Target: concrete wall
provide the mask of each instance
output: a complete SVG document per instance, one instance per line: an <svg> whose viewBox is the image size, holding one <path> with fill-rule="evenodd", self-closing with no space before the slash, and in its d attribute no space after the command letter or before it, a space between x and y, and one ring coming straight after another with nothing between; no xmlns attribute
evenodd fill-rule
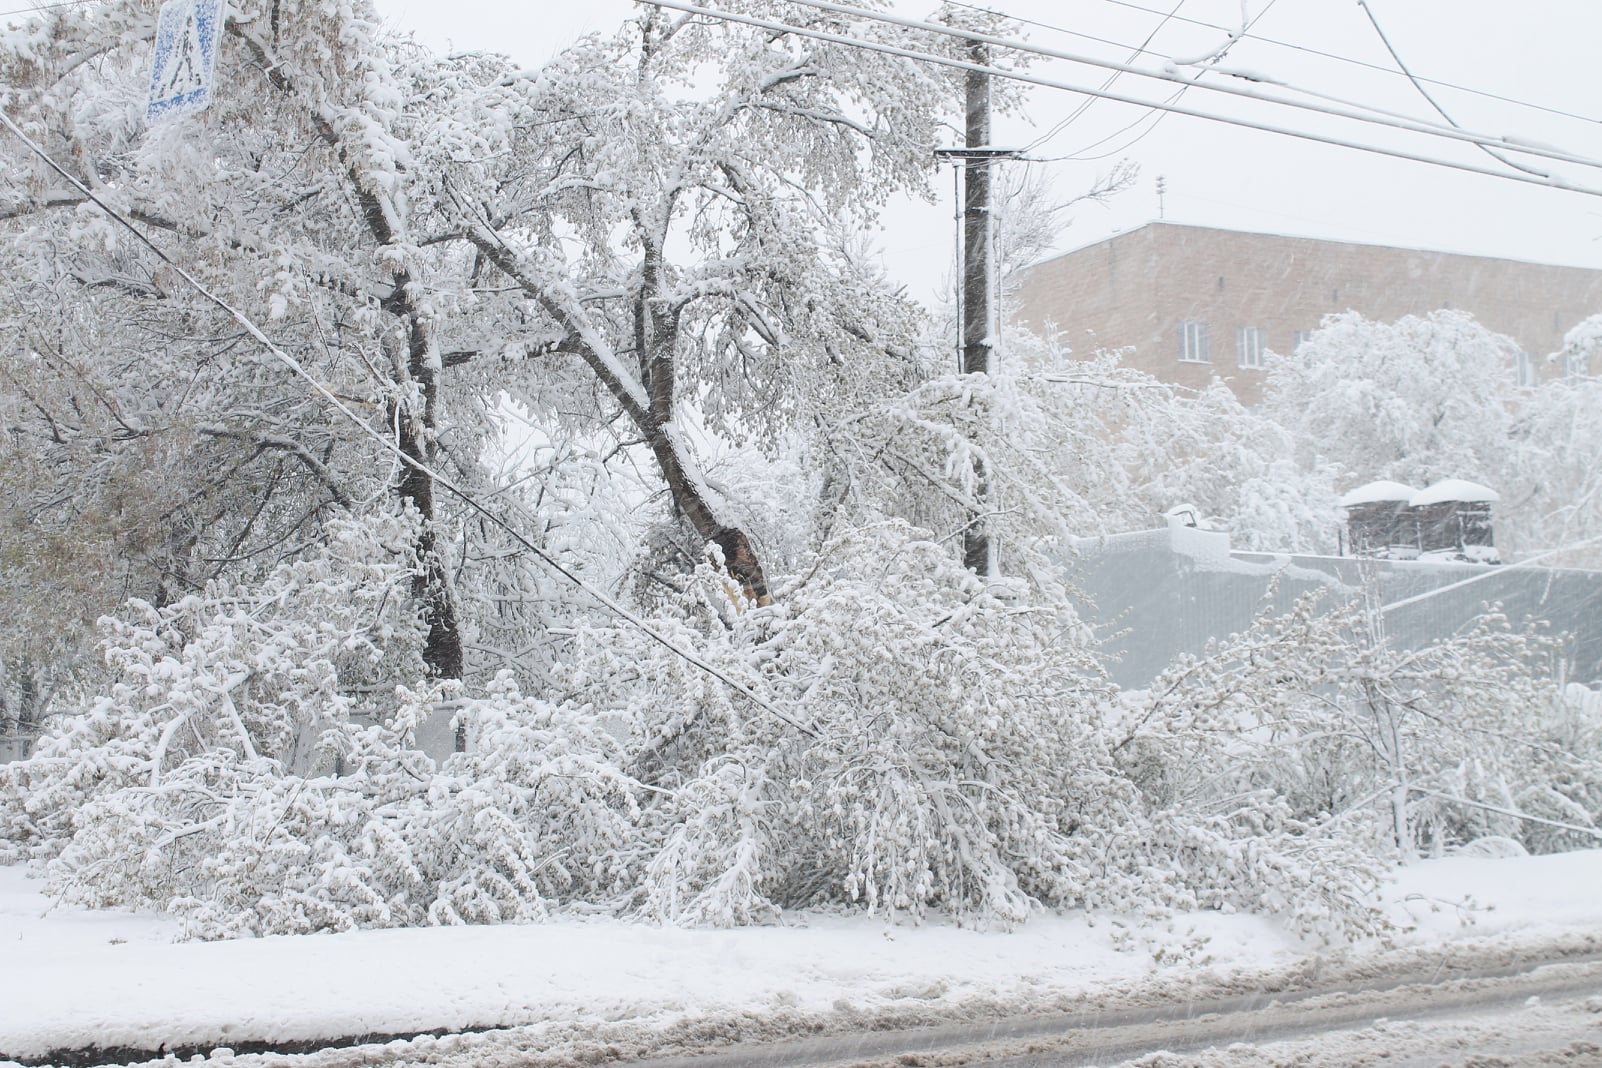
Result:
<svg viewBox="0 0 1602 1068"><path fill-rule="evenodd" d="M1030 267L1014 304L1013 318L1037 330L1054 323L1075 352L1088 355L1099 348L1136 347L1129 364L1167 381L1199 389L1216 376L1227 380L1247 404L1259 400L1263 371L1239 367L1236 333L1245 326L1262 330L1269 350L1290 355L1296 333L1315 330L1325 315L1352 310L1379 322L1451 307L1467 311L1487 328L1510 337L1536 359L1541 376L1559 374L1543 357L1560 349L1565 332L1602 308L1602 271L1435 252L1227 231L1166 223L1154 223ZM1179 362L1178 323L1198 321L1209 326L1210 363Z"/></svg>
<svg viewBox="0 0 1602 1068"><path fill-rule="evenodd" d="M1357 597L1367 572L1376 584L1382 605L1396 605L1385 615L1389 635L1403 648L1417 647L1470 626L1488 603L1499 603L1515 625L1526 619L1542 620L1570 640L1571 680L1587 683L1602 682L1602 572L1472 564L1264 554L1230 551L1227 535L1183 527L1084 540L1069 565L1075 583L1089 598L1080 610L1104 640L1114 680L1128 689L1144 687L1179 654L1202 654L1209 641L1244 631L1265 607L1283 613L1302 595L1323 588L1332 599Z"/></svg>

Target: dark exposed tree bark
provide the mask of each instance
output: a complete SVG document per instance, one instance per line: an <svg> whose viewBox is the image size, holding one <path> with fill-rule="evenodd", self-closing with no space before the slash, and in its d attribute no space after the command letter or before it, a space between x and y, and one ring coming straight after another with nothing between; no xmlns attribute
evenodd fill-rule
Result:
<svg viewBox="0 0 1602 1068"><path fill-rule="evenodd" d="M438 401L441 360L430 318L418 304L414 277L398 256L391 272L391 288L379 305L404 325L406 352L405 374L416 384L421 400L420 410L390 411L406 469L395 489L398 496L416 509L422 521L417 550L420 571L412 592L421 604L428 631L423 657L432 676L448 679L461 679L465 669L459 612L454 591L438 542L432 469L438 458L433 442L439 422ZM330 116L315 112L311 116L316 134L345 166L345 178L367 231L379 247L396 248L405 245L394 204L363 178ZM299 95L281 65L271 62L268 47L231 21L230 26L252 50L273 87L293 99Z"/></svg>
<svg viewBox="0 0 1602 1068"><path fill-rule="evenodd" d="M651 451L674 504L705 544L719 546L727 572L739 583L743 595L761 605L772 599L761 562L747 533L717 515L674 424L675 397L677 310L669 310L650 292L660 269L660 244L646 254L642 293L635 302L634 334L639 351L640 378L636 381L599 332L591 328L582 312L546 290L518 261L517 257L493 230L482 224L472 227L467 235L483 255L569 332L559 348L583 359L639 431Z"/></svg>

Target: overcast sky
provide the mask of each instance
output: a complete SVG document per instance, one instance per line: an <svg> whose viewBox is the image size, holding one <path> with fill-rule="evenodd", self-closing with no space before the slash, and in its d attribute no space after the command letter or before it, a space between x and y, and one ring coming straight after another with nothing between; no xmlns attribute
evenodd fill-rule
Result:
<svg viewBox="0 0 1602 1068"><path fill-rule="evenodd" d="M1100 100L1062 126L1087 98L1060 90L1030 88L1026 115L998 119L997 143L1028 148L1032 164L1064 198L1082 190L1122 158L1141 166L1139 182L1108 205L1077 208L1060 247L1072 249L1157 218L1156 178L1165 178L1164 215L1169 221L1451 251L1602 268L1602 197L1467 174L1175 115L1159 119L1149 109ZM1602 84L1595 54L1602 41L1602 1L1589 0L1369 0L1369 7L1402 59L1456 122L1468 130L1553 144L1578 155L1602 160ZM1237 42L1221 65L1433 122L1440 118L1410 81L1395 72L1395 63L1357 0L1244 0L1251 35ZM1024 26L1035 46L1123 61L1150 37L1135 65L1156 70L1166 57L1193 58L1217 48L1228 36L1201 23L1239 27L1243 0L1001 0L998 10L1038 23ZM435 48L498 49L534 66L586 31L611 31L634 9L624 0L509 5L502 0L377 0L397 25ZM1182 105L1481 166L1503 166L1476 148L1221 96L1195 85L1184 93ZM889 213L880 241L889 266L920 298L931 299L948 275L954 232L950 202ZM1109 72L1059 60L1035 65L1036 75L1077 86L1100 87ZM1145 100L1166 100L1178 86L1123 74L1112 89ZM1571 183L1602 189L1602 170L1568 165L1560 169ZM920 18L934 6L898 0L897 13ZM1249 84L1210 73L1201 83ZM948 197L950 176L936 184Z"/></svg>

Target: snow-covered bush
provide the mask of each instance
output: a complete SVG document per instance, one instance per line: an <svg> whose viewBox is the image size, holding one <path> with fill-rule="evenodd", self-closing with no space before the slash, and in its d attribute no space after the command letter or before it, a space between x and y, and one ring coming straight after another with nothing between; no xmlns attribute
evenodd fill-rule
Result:
<svg viewBox="0 0 1602 1068"><path fill-rule="evenodd" d="M551 903L576 901L606 903L627 887L637 868L637 788L619 769L615 740L565 711L520 694L505 675L482 698L460 702L459 716L475 744L473 754L456 753L439 766L410 747L406 733L381 726L348 730L340 739L344 773L313 778L275 777L233 783L216 827L199 827L199 853L185 879L171 887L169 908L183 917L190 932L206 937L390 926L531 921L544 918ZM87 851L77 842L59 860L62 878L81 878ZM401 693L404 705L423 709L426 693ZM145 862L166 851L147 850ZM169 869L175 857L159 857Z"/></svg>
<svg viewBox="0 0 1602 1068"><path fill-rule="evenodd" d="M377 724L353 720L330 663L320 704L304 693L293 707L238 698L234 712L200 718L176 699L200 663L216 650L216 635L172 651L137 629L113 629L112 655L160 668L140 673L144 687L124 682L45 742L34 760L0 769L0 812L13 853L44 859L53 885L67 898L92 906L129 905L162 907L181 916L190 935L213 937L436 923L525 921L542 917L551 901L605 902L626 892L640 867L638 787L623 771L619 743L590 717L521 695L509 676L498 677L481 697L462 699L454 682L396 689L364 709L385 708ZM473 752L454 754L441 767L415 748L415 727L440 704L453 705ZM320 727L316 762L299 774L264 743L295 725ZM278 623L304 606L288 585L280 590ZM359 651L371 637L346 631L335 638L336 647ZM374 608L359 584L346 592ZM316 628L331 636L339 629L324 618ZM276 713L281 722L253 731Z"/></svg>
<svg viewBox="0 0 1602 1068"><path fill-rule="evenodd" d="M639 907L648 916L697 923L748 922L787 907L854 901L876 910L917 916L933 906L981 919L1021 920L1035 904L1065 899L1073 879L1057 814L1074 767L1074 724L1090 722L1100 686L1071 611L1018 601L1022 586L987 584L959 566L948 549L900 523L887 523L838 537L773 607L745 612L728 631L711 631L703 650L722 671L760 693L779 716L748 701L629 630L590 635L634 670L589 678L588 700L627 717L640 770L664 796L651 813L662 843L642 882Z"/></svg>
<svg viewBox="0 0 1602 1068"><path fill-rule="evenodd" d="M135 599L101 622L103 654L113 679L107 691L76 708L62 707L28 762L0 768L0 828L7 851L51 855L67 841L73 821L88 822L85 807L131 786L156 791L190 760L257 768L260 775L304 774L329 758L316 748L324 731L375 711L373 689L392 679L421 675L419 624L408 592L414 576L411 518L378 516L365 522L331 522L325 544L302 559L278 566L254 587L213 582L204 591L160 608Z"/></svg>
<svg viewBox="0 0 1602 1068"><path fill-rule="evenodd" d="M626 893L644 862L636 785L626 773L620 743L589 713L524 696L506 673L469 698L455 682L397 683L422 677L421 626L410 593L415 576L411 518L335 522L324 546L247 588L220 584L163 609L136 601L102 622L104 650L115 680L106 693L60 715L30 761L0 766L0 845L7 859L36 858L65 897L93 906L150 905L179 913L191 933L206 937L432 923L490 922L539 918L551 901L607 902ZM416 729L441 706L453 708L470 749L438 766L416 748Z"/></svg>
<svg viewBox="0 0 1602 1068"><path fill-rule="evenodd" d="M1595 733L1561 703L1556 647L1539 633L1515 629L1492 609L1467 630L1416 649L1397 649L1384 637L1383 610L1360 599L1329 608L1305 597L1286 616L1264 616L1245 632L1175 665L1137 702L1118 747L1133 778L1166 804L1188 806L1212 796L1231 805L1260 794L1259 812L1303 825L1373 856L1437 853L1489 835L1511 837L1535 851L1578 844L1602 819L1594 788L1602 763Z"/></svg>
<svg viewBox="0 0 1602 1068"><path fill-rule="evenodd" d="M838 533L772 606L731 611L726 577L705 565L677 612L642 629L576 627L544 696L524 695L508 672L473 694L456 682L396 683L420 672L418 623L403 593L412 576L404 523L347 524L308 561L278 569L261 584L158 610L138 605L105 627L117 685L57 726L33 760L0 770L0 813L10 854L43 859L59 892L84 904L163 906L201 937L436 923L536 921L555 909L597 910L690 924L764 923L786 908L841 905L915 919L937 910L973 923L1017 923L1039 908L1210 908L1275 912L1325 937L1381 927L1367 894L1397 850L1444 849L1489 834L1515 837L1532 850L1574 845L1598 819L1596 715L1560 714L1533 661L1550 650L1496 621L1421 651L1392 651L1361 608L1326 611L1310 601L1174 668L1146 693L1118 695L1098 671L1076 616L1057 590L974 576L942 542L898 521ZM415 748L418 725L442 707L453 709L468 747L437 764Z"/></svg>
<svg viewBox="0 0 1602 1068"><path fill-rule="evenodd" d="M1226 716L1186 715L1177 699L1147 708L1138 697L1119 699L1094 666L1073 613L1062 602L1044 603L1021 582L986 584L958 565L949 549L895 522L836 538L814 569L770 608L748 612L704 647L720 669L762 693L799 731L622 631L604 641L638 672L590 698L629 717L650 783L665 793L651 813L663 842L645 873L638 908L647 916L696 924L757 922L785 908L834 903L917 918L934 909L974 922L1018 922L1040 907L1269 909L1293 916L1301 929L1330 935L1380 926L1366 896L1387 862L1371 829L1357 821L1304 814L1269 781L1241 782L1229 762L1248 745L1253 726ZM1215 686L1235 667L1191 665ZM638 700L641 679L669 719Z"/></svg>

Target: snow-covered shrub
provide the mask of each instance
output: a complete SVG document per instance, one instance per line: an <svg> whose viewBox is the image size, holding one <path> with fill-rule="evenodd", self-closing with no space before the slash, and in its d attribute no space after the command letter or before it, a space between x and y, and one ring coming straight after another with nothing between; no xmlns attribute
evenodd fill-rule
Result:
<svg viewBox="0 0 1602 1068"><path fill-rule="evenodd" d="M1170 668L1135 705L1115 749L1141 789L1170 807L1218 803L1233 807L1256 795L1252 810L1262 818L1307 827L1310 847L1359 851L1373 857L1443 851L1482 836L1506 836L1543 852L1562 840L1574 845L1602 816L1593 787L1602 769L1595 732L1560 707L1554 644L1538 633L1519 630L1489 609L1468 630L1415 649L1395 649L1384 635L1383 610L1361 598L1328 608L1309 596L1285 616L1262 616L1250 629Z"/></svg>
<svg viewBox="0 0 1602 1068"><path fill-rule="evenodd" d="M973 923L1018 923L1040 908L1215 909L1272 912L1325 937L1382 927L1369 893L1395 855L1504 835L1535 851L1575 845L1598 823L1599 735L1595 702L1577 688L1561 708L1540 670L1550 645L1490 615L1473 631L1419 650L1393 650L1362 602L1330 611L1310 600L1172 668L1146 693L1118 695L1104 679L1062 590L973 575L946 544L898 521L838 533L769 607L732 604L725 576L704 565L677 613L650 627L575 628L542 696L524 695L508 672L474 693L455 682L420 682L419 625L404 593L412 577L405 524L349 524L307 562L278 569L261 584L158 610L135 604L105 632L118 683L57 727L33 760L0 769L0 818L11 855L44 859L58 892L83 904L163 906L203 938L427 923L531 922L556 909L602 910L696 925L764 922L787 908L838 905L916 919L937 910ZM453 708L468 748L437 764L415 748L417 726L441 707Z"/></svg>
<svg viewBox="0 0 1602 1068"><path fill-rule="evenodd" d="M1070 609L1027 603L1021 584L988 584L962 568L949 550L901 523L888 523L839 536L773 607L746 611L728 631L712 630L702 650L720 670L762 694L776 716L627 630L590 636L633 668L592 681L587 698L628 718L639 770L664 794L651 813L661 844L641 886L640 910L653 917L698 923L748 922L785 908L839 901L916 917L936 907L976 919L1021 920L1034 905L1066 899L1074 879L1059 821L1065 783L1073 781L1075 725L1091 722L1101 686Z"/></svg>
<svg viewBox="0 0 1602 1068"><path fill-rule="evenodd" d="M1042 907L1262 909L1292 915L1301 928L1328 934L1377 927L1367 896L1385 863L1372 832L1350 820L1307 817L1268 782L1242 783L1228 764L1251 731L1242 720L1115 698L1081 642L1077 620L1063 602L1045 603L1022 583L983 582L959 566L949 550L899 523L844 535L776 607L748 612L705 647L719 669L749 685L804 729L797 730L719 685L698 681L694 692L666 688L678 674L668 657L621 632L607 638L649 682L667 720L636 700L626 706L653 784L667 792L650 813L663 842L641 884L640 912L685 923L752 923L791 907L836 903L915 918L937 909L973 922L1017 922ZM638 684L619 679L617 694L591 698L621 710ZM1211 667L1195 666L1198 675L1224 686Z"/></svg>
<svg viewBox="0 0 1602 1068"><path fill-rule="evenodd" d="M545 917L550 902L582 901L602 904L627 892L640 865L638 789L621 770L617 742L587 718L522 695L504 675L480 699L460 700L458 714L480 749L451 756L441 767L412 747L406 724L441 697L438 687L399 692L393 726L344 724L324 734L325 747L339 756L340 774L294 776L264 757L246 761L221 748L190 757L155 784L136 782L98 793L70 818L71 836L47 867L53 884L70 899L92 906L131 905L162 907L182 917L188 934L206 938L429 924L528 921Z"/></svg>
<svg viewBox="0 0 1602 1068"><path fill-rule="evenodd" d="M185 884L174 887L169 909L183 916L190 932L206 937L433 924L524 922L545 918L550 904L574 901L605 903L625 890L637 868L637 789L619 769L616 741L569 712L521 695L509 677L501 676L482 698L461 701L458 713L475 744L473 752L454 754L440 767L410 747L406 735L381 726L352 730L339 739L345 773L314 778L274 777L229 792L226 818L203 840L205 850ZM62 858L64 868L82 857L77 842ZM426 694L401 694L416 707Z"/></svg>
<svg viewBox="0 0 1602 1068"><path fill-rule="evenodd" d="M214 586L165 609L133 601L101 625L115 684L74 714L62 716L31 760L0 767L0 828L8 857L46 859L52 881L67 897L93 906L138 905L168 908L184 917L188 931L207 937L427 923L521 920L542 916L547 899L615 895L630 879L636 797L614 738L585 716L522 695L506 675L471 699L454 683L396 686L421 675L421 629L409 593L414 574L410 520L334 523L324 547L300 561L280 566L253 588ZM414 747L416 727L442 702L453 703L474 752L454 755L441 769Z"/></svg>
<svg viewBox="0 0 1602 1068"><path fill-rule="evenodd" d="M412 518L379 516L364 522L331 522L326 543L300 560L280 565L252 588L214 582L202 592L161 608L134 599L101 621L102 647L113 680L107 691L57 715L28 762L0 767L0 829L9 852L51 855L61 848L84 807L131 786L159 791L174 771L192 759L259 768L261 774L304 772L329 758L316 750L322 732L356 717L374 715L373 687L422 674L419 625L408 593L413 577Z"/></svg>
<svg viewBox="0 0 1602 1068"><path fill-rule="evenodd" d="M1262 617L1247 633L1210 646L1202 657L1182 657L1142 692L1127 694L1109 746L1118 768L1142 799L1141 818L1107 862L1128 893L1138 894L1141 882L1162 875L1169 905L1267 912L1288 917L1297 929L1329 937L1343 931L1373 931L1383 926L1370 897L1388 863L1382 837L1367 820L1349 818L1345 803L1353 788L1344 747L1328 745L1334 730L1301 722L1310 695L1329 678L1338 649L1328 616L1314 598L1305 598L1285 617ZM1326 803L1319 790L1331 790L1336 800Z"/></svg>

